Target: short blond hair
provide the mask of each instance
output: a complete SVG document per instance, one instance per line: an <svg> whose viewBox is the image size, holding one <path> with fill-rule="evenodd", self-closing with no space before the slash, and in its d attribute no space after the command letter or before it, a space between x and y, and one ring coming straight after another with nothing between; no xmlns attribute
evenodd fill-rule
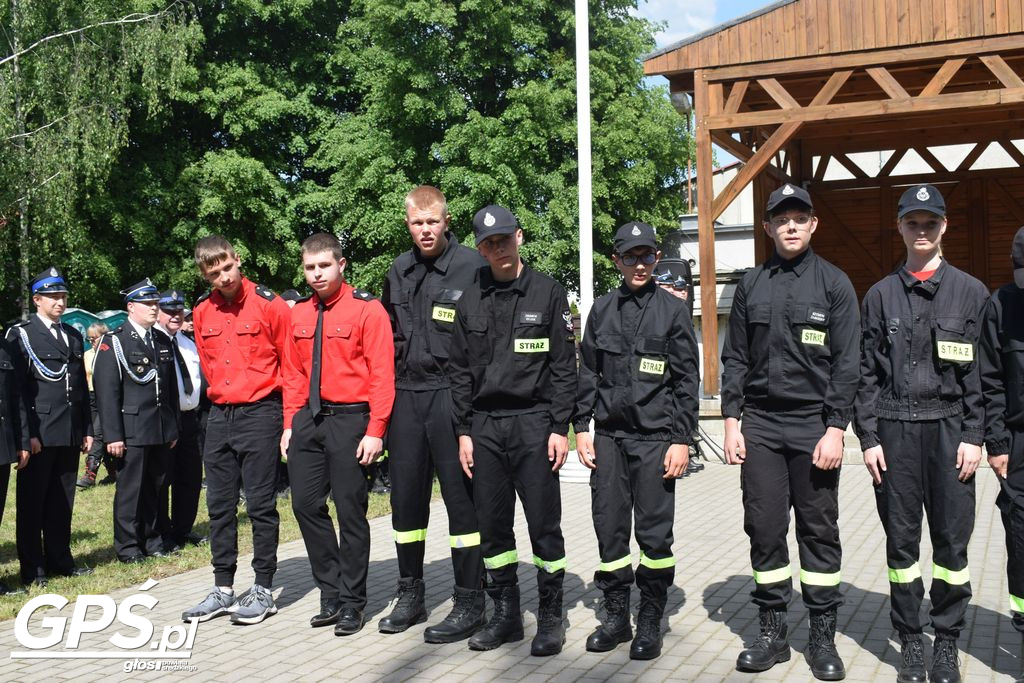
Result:
<svg viewBox="0 0 1024 683"><path fill-rule="evenodd" d="M109 328L105 323L99 322L92 323L87 329L86 334L87 338L97 337L105 334L109 332Z"/></svg>
<svg viewBox="0 0 1024 683"><path fill-rule="evenodd" d="M230 242L220 235L210 235L197 241L194 255L195 263L203 273L206 268L212 267L225 260L237 258L237 254Z"/></svg>
<svg viewBox="0 0 1024 683"><path fill-rule="evenodd" d="M440 190L435 187L427 185L421 185L410 191L406 196L404 203L406 211L415 208L425 209L440 204L442 216L448 216L447 201L445 196Z"/></svg>

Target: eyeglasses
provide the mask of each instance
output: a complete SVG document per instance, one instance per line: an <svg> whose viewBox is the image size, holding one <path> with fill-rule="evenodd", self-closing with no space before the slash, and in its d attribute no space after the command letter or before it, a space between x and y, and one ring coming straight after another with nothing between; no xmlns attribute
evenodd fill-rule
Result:
<svg viewBox="0 0 1024 683"><path fill-rule="evenodd" d="M771 218L767 223L775 230L780 230L788 226L792 222L797 226L797 230L804 229L803 226L808 225L812 218L812 215L803 214L793 216L776 216Z"/></svg>
<svg viewBox="0 0 1024 683"><path fill-rule="evenodd" d="M656 253L648 251L640 255L630 254L625 254L620 256L622 263L627 266L635 266L639 261L646 265L652 265L657 259Z"/></svg>

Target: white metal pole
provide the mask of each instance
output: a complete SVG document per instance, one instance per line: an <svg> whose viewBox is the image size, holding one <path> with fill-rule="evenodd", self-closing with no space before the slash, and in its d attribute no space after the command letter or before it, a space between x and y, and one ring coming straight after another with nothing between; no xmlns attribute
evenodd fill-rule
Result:
<svg viewBox="0 0 1024 683"><path fill-rule="evenodd" d="M579 310L581 317L581 328L585 324L594 299L592 208L592 175L591 140L588 0L575 0L576 77L577 95L578 159L579 244L580 295Z"/></svg>

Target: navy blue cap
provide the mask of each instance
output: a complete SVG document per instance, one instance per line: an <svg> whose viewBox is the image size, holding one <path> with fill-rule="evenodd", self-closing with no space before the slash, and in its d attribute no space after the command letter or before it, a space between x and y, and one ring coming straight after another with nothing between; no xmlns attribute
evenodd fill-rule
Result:
<svg viewBox="0 0 1024 683"><path fill-rule="evenodd" d="M497 205L488 205L476 213L473 219L473 224L476 246L492 235L505 234L514 234L519 225L517 219L509 210Z"/></svg>
<svg viewBox="0 0 1024 683"><path fill-rule="evenodd" d="M160 294L159 303L160 308L167 310L185 310L185 298L183 293L179 290L169 290Z"/></svg>
<svg viewBox="0 0 1024 683"><path fill-rule="evenodd" d="M145 278L121 291L120 294L125 297L125 302L158 302L160 299L160 294L155 286L149 278Z"/></svg>
<svg viewBox="0 0 1024 683"><path fill-rule="evenodd" d="M927 211L941 217L946 216L946 208L944 200L941 194L933 185L927 184L913 185L905 191L900 198L898 206L898 220L913 211L922 210Z"/></svg>
<svg viewBox="0 0 1024 683"><path fill-rule="evenodd" d="M809 194L802 186L787 183L772 192L766 205L766 211L770 213L785 203L801 204L809 208L813 209L813 205Z"/></svg>
<svg viewBox="0 0 1024 683"><path fill-rule="evenodd" d="M37 275L29 284L31 294L68 293L67 285L60 273L55 267L50 267Z"/></svg>
<svg viewBox="0 0 1024 683"><path fill-rule="evenodd" d="M657 251L657 240L654 228L646 223L634 221L622 225L618 228L614 237L614 251L621 255L638 246L646 246Z"/></svg>

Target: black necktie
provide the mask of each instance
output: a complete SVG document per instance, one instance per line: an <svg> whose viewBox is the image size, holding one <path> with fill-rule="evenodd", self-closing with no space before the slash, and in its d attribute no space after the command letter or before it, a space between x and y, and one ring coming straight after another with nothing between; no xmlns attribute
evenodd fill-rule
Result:
<svg viewBox="0 0 1024 683"><path fill-rule="evenodd" d="M323 302L318 300L317 305L318 312L314 338L310 371L309 404L312 415L317 417L321 410L321 398L320 394L321 378L321 361L324 306Z"/></svg>
<svg viewBox="0 0 1024 683"><path fill-rule="evenodd" d="M179 371L185 393L190 396L193 392L194 386L187 366L179 348L177 338L173 336L172 341L172 346L175 358Z"/></svg>
<svg viewBox="0 0 1024 683"><path fill-rule="evenodd" d="M51 323L51 327L58 343L63 349L68 349L66 342L65 342L61 332L61 327L59 322Z"/></svg>

